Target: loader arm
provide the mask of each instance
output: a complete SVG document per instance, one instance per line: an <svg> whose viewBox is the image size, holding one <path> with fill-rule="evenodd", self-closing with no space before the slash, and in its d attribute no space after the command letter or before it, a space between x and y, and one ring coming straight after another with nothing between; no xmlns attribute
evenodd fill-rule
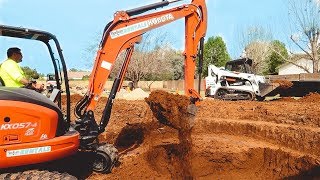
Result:
<svg viewBox="0 0 320 180"><path fill-rule="evenodd" d="M117 92L120 88L122 83L133 52L134 46L136 43L140 42L144 33L156 28L163 26L180 19L185 18L185 49L184 53L185 59L185 95L189 96L195 101L201 97L194 89L194 78L199 41L203 42L207 27L207 12L205 0L192 0L191 4L185 4L180 6L165 10L148 14L146 12L153 9L166 6L174 1L164 1L149 5L126 11L119 11L114 14L114 20L107 25L104 31L102 40L101 40L91 75L87 93L81 101L79 101L75 110L75 114L82 119L93 119L93 112L104 89L104 86L109 76L115 62L119 54L125 50L127 53L126 58L118 75L115 80L98 128L99 133L103 132L109 120L111 112L113 101Z"/></svg>

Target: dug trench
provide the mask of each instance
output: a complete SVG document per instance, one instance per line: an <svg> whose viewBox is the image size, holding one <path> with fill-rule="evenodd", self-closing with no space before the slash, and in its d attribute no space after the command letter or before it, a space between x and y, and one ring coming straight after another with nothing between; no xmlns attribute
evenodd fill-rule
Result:
<svg viewBox="0 0 320 180"><path fill-rule="evenodd" d="M105 133L101 134L100 141L114 144L119 150L120 156L119 165L109 174L103 174L93 173L87 176L88 179L210 179L251 179L316 178L320 178L320 94L311 94L298 100L287 98L271 101L260 102L250 101L237 101L233 102L205 99L198 108L194 121L194 126L188 131L181 131L182 127L179 123L182 118L176 115L185 115L187 110L184 96L175 95L174 99L171 94L157 92L153 99L136 101L116 100L112 112L110 121ZM161 113L171 125L160 123L151 107L149 102L161 102L162 106ZM103 109L106 99L102 99L95 112L98 120ZM77 95L72 95L72 107L81 97Z"/></svg>

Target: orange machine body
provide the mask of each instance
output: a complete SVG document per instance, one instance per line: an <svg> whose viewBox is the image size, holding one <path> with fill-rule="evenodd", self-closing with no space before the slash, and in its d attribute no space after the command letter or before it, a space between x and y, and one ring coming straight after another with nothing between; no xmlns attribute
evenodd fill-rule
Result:
<svg viewBox="0 0 320 180"><path fill-rule="evenodd" d="M13 89L7 88L8 91L1 91L0 102L0 168L6 168L16 166L39 163L57 159L71 155L77 152L79 144L79 135L77 131L71 131L64 134L57 129L62 117L59 112L59 109L56 109L54 104L46 100L42 100L34 101L30 98L36 98L43 95L40 94L27 89L18 89L19 92ZM23 99L25 100L20 100L21 93L24 95L29 95L31 96Z"/></svg>

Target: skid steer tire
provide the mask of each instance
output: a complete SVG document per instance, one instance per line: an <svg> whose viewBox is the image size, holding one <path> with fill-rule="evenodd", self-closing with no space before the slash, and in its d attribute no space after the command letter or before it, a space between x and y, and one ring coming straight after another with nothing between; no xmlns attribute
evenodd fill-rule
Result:
<svg viewBox="0 0 320 180"><path fill-rule="evenodd" d="M77 180L77 178L73 176L66 173L60 173L55 171L51 172L49 171L33 170L29 170L27 171L22 172L6 173L0 174L0 180L50 180L48 179L57 180Z"/></svg>

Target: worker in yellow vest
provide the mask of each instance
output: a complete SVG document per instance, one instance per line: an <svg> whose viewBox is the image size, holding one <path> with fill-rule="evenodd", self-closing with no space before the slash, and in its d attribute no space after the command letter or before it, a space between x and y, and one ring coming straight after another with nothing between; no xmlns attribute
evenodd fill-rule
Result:
<svg viewBox="0 0 320 180"><path fill-rule="evenodd" d="M2 79L6 87L22 87L30 85L35 89L42 90L44 85L33 83L27 80L23 71L18 63L22 62L22 58L23 56L20 49L16 47L12 47L7 50L7 55L8 59L3 62L0 67L0 76Z"/></svg>

